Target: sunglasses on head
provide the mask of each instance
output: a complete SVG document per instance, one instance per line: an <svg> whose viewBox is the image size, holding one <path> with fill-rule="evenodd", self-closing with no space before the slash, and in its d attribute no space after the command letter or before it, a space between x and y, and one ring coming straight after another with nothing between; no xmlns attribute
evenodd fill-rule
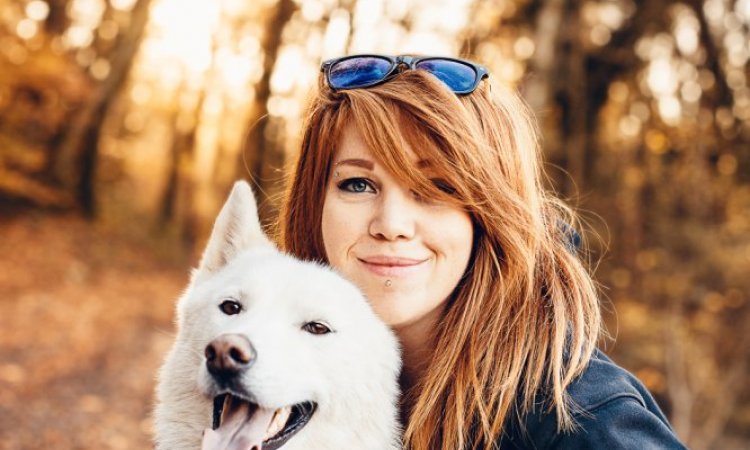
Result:
<svg viewBox="0 0 750 450"><path fill-rule="evenodd" d="M329 86L335 90L341 90L370 87L382 83L405 68L416 70L423 70L435 76L451 89L454 93L462 95L472 93L477 87L481 80L489 76L488 70L484 67L470 61L452 58L431 56L421 57L403 55L398 56L371 55L367 54L347 56L329 60L322 63L321 70L325 75Z"/></svg>

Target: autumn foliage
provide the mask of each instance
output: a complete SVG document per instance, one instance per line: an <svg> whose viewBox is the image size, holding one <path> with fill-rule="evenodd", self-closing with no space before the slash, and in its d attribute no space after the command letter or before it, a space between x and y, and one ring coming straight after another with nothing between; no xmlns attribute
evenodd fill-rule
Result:
<svg viewBox="0 0 750 450"><path fill-rule="evenodd" d="M647 384L690 449L747 448L750 442L750 332L750 0L571 1L495 0L260 0L10 0L0 3L0 277L0 448L143 448L149 446L151 399L156 368L171 336L172 306L230 184L237 178L251 179L260 194L262 219L273 229L286 168L295 154L307 95L317 82L320 60L348 53L413 53L462 55L485 64L495 79L518 88L539 117L549 185L581 212L584 222L576 225L588 245L581 251L600 285L610 335L601 346Z"/></svg>

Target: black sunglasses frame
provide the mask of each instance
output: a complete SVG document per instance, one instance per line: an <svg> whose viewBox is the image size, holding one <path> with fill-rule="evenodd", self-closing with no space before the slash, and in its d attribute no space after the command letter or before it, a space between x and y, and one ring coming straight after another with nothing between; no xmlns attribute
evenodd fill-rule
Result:
<svg viewBox="0 0 750 450"><path fill-rule="evenodd" d="M489 77L489 72L487 68L471 61L449 57L437 56L422 56L402 55L394 56L374 54L356 54L332 59L324 61L321 65L321 72L325 73L326 80L330 88L336 90L343 90L365 88L371 87L385 82L390 78L401 71L404 66L411 70L423 70L416 67L418 63L430 60L448 61L462 64L471 67L474 71L476 75L473 86L469 89L460 91L456 91L451 88L451 91L458 95L464 95L472 93L478 86L482 80ZM332 67L341 62L348 60L359 58L380 58L391 62L391 67L383 78L370 83L359 85L354 87L340 88L334 88L330 79L330 72Z"/></svg>

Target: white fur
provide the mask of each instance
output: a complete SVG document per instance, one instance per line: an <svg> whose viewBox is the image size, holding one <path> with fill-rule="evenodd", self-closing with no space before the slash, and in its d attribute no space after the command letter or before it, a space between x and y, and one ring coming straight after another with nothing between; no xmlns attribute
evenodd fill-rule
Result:
<svg viewBox="0 0 750 450"><path fill-rule="evenodd" d="M246 183L238 181L219 215L201 261L177 306L177 338L160 371L155 412L156 448L160 450L200 449L202 430L212 427L212 385L205 363L204 350L207 344L222 333L241 333L248 338L257 352L257 360L243 376L242 383L262 406L274 408L306 401L316 401L319 407L309 423L283 446L283 450L400 449L400 429L397 417L399 358L397 341L388 327L377 319L362 295L353 285L329 269L312 263L301 262L279 252L262 233L252 192ZM334 332L323 335L311 335L300 327L310 321L325 321ZM237 299L244 307L238 315L225 315L218 306L227 298Z"/></svg>

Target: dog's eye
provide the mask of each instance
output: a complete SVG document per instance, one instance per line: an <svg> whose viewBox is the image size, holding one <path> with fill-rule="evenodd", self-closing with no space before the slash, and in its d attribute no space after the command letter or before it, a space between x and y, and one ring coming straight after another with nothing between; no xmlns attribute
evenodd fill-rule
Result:
<svg viewBox="0 0 750 450"><path fill-rule="evenodd" d="M228 315L233 315L238 314L242 310L242 306L239 302L232 300L224 300L219 306L222 312Z"/></svg>
<svg viewBox="0 0 750 450"><path fill-rule="evenodd" d="M332 331L325 323L319 322L309 322L304 324L302 328L303 330L315 335L321 335L329 333Z"/></svg>

